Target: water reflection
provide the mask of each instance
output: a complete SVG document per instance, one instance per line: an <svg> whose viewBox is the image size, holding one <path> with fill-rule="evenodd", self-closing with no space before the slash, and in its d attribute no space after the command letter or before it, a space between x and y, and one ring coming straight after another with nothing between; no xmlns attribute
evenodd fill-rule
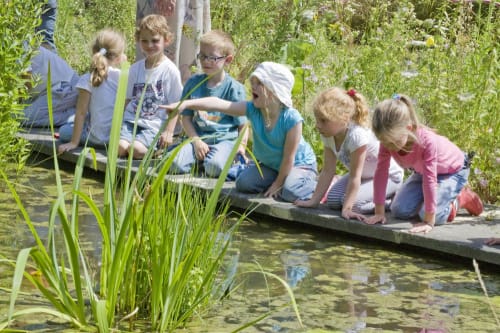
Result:
<svg viewBox="0 0 500 333"><path fill-rule="evenodd" d="M400 332L406 333L441 332L498 332L494 317L483 295L472 268L426 255L393 249L388 249L387 245L352 238L329 231L305 228L288 222L271 221L261 216L253 216L258 222L246 221L241 225L228 253L224 267L226 279L221 281L221 289L227 294L212 308L204 320L196 319L180 332L230 332L259 317L269 313L267 318L243 331L250 332ZM55 194L55 181L51 169L32 166L22 179L18 179L16 187L39 231L44 232L48 217L50 197ZM0 184L0 253L9 258L15 258L19 249L33 245L33 241L6 187ZM82 245L96 275L101 249L99 231L93 217L83 209L79 219ZM288 282L294 292L305 328L300 329L285 289L279 282L256 273L244 273L257 268L255 263ZM489 272L483 275L489 295L500 300L500 275ZM83 188L95 197L102 195L101 179L84 179ZM0 265L0 288L11 288L12 269L5 265ZM0 320L4 319L8 307L7 290L0 289ZM49 330L49 324L25 321L23 328L35 327ZM38 298L26 297L15 306L42 301ZM72 181L71 173L64 173L63 182L68 189ZM500 314L497 300L495 311Z"/></svg>

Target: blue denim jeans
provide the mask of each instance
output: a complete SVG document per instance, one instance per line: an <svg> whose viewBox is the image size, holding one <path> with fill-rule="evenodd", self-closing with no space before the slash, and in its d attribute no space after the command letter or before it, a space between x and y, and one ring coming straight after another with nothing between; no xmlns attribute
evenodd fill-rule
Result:
<svg viewBox="0 0 500 333"><path fill-rule="evenodd" d="M49 0L43 7L43 12L41 16L41 24L37 27L36 31L41 33L43 37L43 42L49 45L52 50L56 51L56 48L54 38L54 33L56 24L57 10L57 1L53 0Z"/></svg>
<svg viewBox="0 0 500 333"><path fill-rule="evenodd" d="M306 200L311 198L317 182L317 176L316 165L308 166L296 166L292 168L283 185L280 195L281 199L288 202L293 202L299 199ZM266 191L272 185L278 174L278 172L260 163L262 174L261 176L256 165L254 163L241 172L236 180L236 189L241 192L246 193L260 193Z"/></svg>
<svg viewBox="0 0 500 333"><path fill-rule="evenodd" d="M206 175L210 177L218 177L222 171L229 157L234 146L235 141L226 140L209 146L209 151L202 162ZM192 168L199 162L196 158L194 148L192 144L185 144L180 150L175 157L169 172L176 174L183 174L191 172Z"/></svg>
<svg viewBox="0 0 500 333"><path fill-rule="evenodd" d="M391 205L391 212L394 217L400 219L407 220L418 216L423 220L425 211L423 203L424 200L422 186L422 174L414 173L405 181L400 189L396 194ZM437 202L435 216L435 225L445 224L450 213L450 203L454 201L467 182L470 171L469 167L464 166L461 170L454 174L438 175Z"/></svg>

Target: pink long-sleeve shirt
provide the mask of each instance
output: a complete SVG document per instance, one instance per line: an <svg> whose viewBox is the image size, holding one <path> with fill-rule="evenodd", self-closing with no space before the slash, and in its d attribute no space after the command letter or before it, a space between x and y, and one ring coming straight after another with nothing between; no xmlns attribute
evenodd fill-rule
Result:
<svg viewBox="0 0 500 333"><path fill-rule="evenodd" d="M386 189L391 155L398 164L404 168L410 168L422 175L422 187L424 198L424 207L426 213L435 213L437 198L437 175L452 174L457 172L463 167L464 161L464 153L453 143L445 137L437 134L429 128L423 127L419 127L415 133L418 139L409 152L405 154L395 151L391 151L387 149L382 145L380 146L377 166L374 177L374 204L381 205L385 204Z"/></svg>

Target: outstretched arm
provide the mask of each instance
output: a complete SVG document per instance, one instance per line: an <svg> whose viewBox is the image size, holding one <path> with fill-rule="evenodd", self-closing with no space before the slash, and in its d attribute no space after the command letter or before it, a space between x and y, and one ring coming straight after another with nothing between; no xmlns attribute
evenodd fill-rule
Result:
<svg viewBox="0 0 500 333"><path fill-rule="evenodd" d="M222 99L215 97L205 97L207 98L192 99L188 99L177 103L173 103L168 105L161 105L158 107L165 109L169 113L177 109L180 114L184 109L200 110L213 111L217 111L228 114L234 116L243 116L246 114L247 102L245 101L233 102Z"/></svg>

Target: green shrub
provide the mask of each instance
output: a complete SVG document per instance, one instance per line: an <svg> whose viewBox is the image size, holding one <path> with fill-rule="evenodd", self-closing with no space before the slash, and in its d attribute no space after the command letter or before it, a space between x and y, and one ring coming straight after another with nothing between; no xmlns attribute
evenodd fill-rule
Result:
<svg viewBox="0 0 500 333"><path fill-rule="evenodd" d="M22 17L38 17L41 12L41 2L35 1L6 1L0 7L0 29L2 33L2 40L0 44L0 159L0 166L3 170L7 166L7 162L15 162L19 170L23 167L28 152L25 142L17 138L16 134L20 128L18 122L13 116L21 114L24 107L21 103L27 96L26 80L23 74L29 66L28 62L33 51L39 43L39 39L35 33L35 28L39 23L39 19L29 20L18 19Z"/></svg>

